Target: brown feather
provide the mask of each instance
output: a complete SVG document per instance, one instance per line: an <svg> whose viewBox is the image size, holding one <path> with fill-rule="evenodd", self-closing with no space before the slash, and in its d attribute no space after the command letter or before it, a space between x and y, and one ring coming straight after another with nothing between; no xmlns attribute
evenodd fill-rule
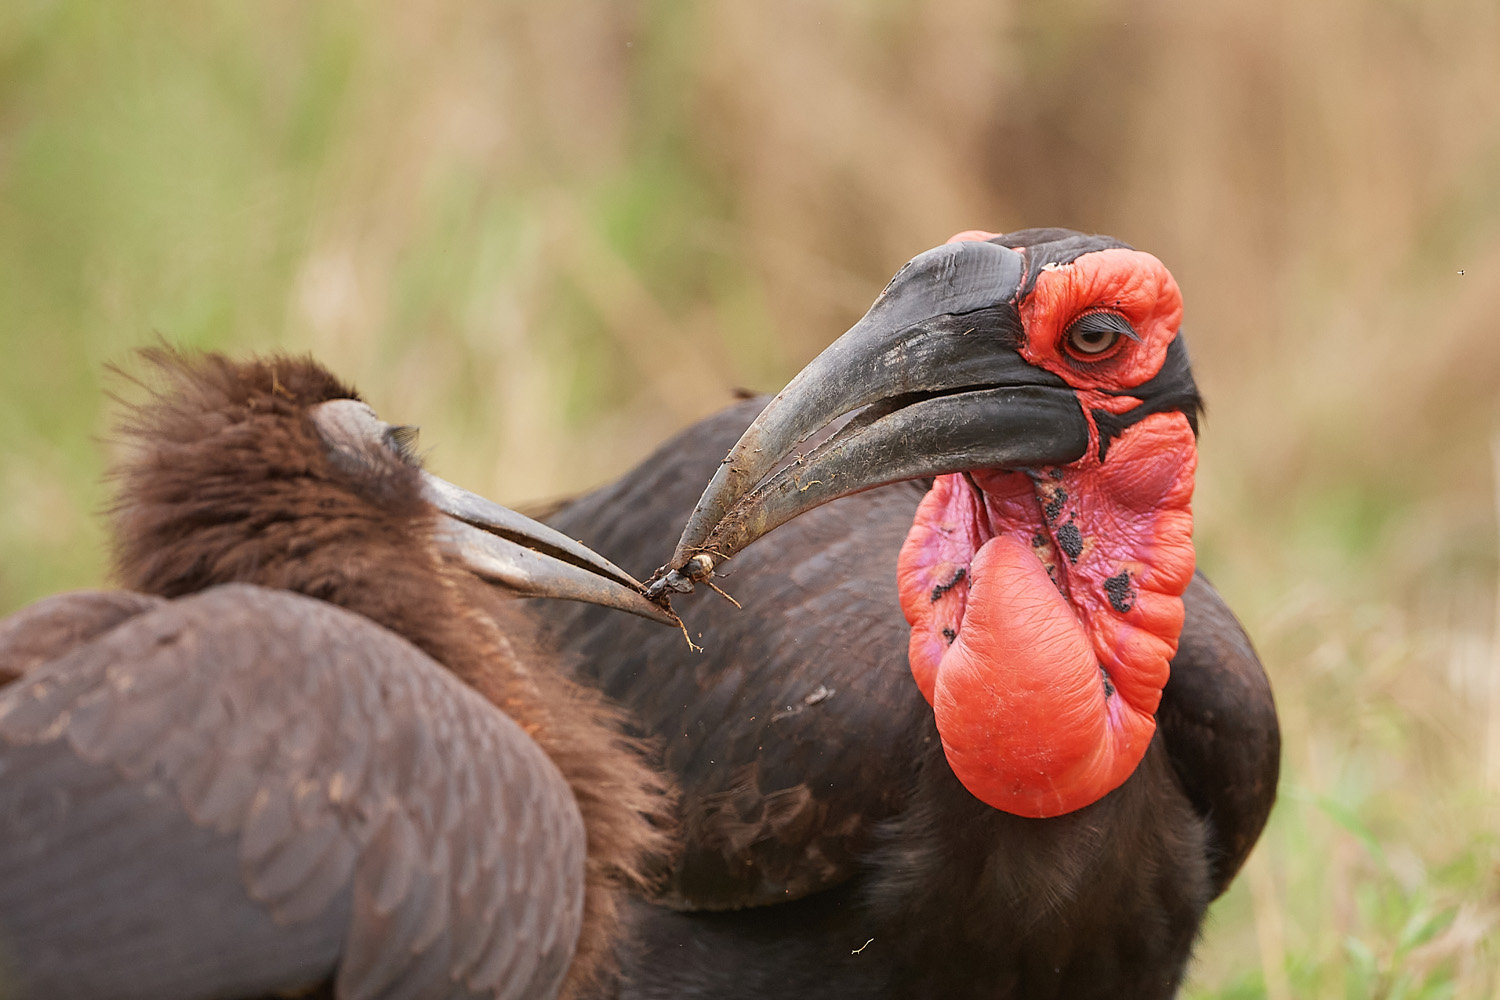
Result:
<svg viewBox="0 0 1500 1000"><path fill-rule="evenodd" d="M28 671L104 634L129 617L163 603L161 599L142 594L117 591L80 591L62 595L30 606L0 621L0 688Z"/></svg>
<svg viewBox="0 0 1500 1000"><path fill-rule="evenodd" d="M112 470L118 496L112 508L115 577L127 589L173 597L234 581L302 593L347 608L402 635L524 726L568 780L584 818L589 844L584 925L564 996L592 982L609 961L623 893L643 886L669 846L670 786L645 760L642 747L621 734L621 713L598 694L563 677L533 648L518 649L504 624L523 612L463 569L445 562L432 542L435 513L421 498L416 464L389 453L371 454L355 475L328 455L306 411L318 402L359 396L310 359L276 355L239 362L215 354L195 356L160 347L142 352L153 383L150 398L129 408L118 429L128 456Z"/></svg>

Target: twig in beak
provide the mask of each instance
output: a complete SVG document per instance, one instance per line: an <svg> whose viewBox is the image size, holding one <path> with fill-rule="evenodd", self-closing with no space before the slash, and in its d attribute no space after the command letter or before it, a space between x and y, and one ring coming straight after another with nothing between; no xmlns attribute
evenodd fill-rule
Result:
<svg viewBox="0 0 1500 1000"><path fill-rule="evenodd" d="M708 586L715 592L727 600L738 609L743 610L739 602L726 592L707 579L701 581Z"/></svg>

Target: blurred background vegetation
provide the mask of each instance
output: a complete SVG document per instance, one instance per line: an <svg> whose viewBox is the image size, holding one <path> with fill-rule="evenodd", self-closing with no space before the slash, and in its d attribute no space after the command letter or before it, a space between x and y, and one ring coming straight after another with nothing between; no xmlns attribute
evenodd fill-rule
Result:
<svg viewBox="0 0 1500 1000"><path fill-rule="evenodd" d="M1200 559L1256 636L1277 689L1287 737L1282 801L1247 871L1212 914L1187 993L1194 997L1494 997L1500 989L1500 686L1495 636L1500 354L1500 7L1491 0L946 0L634 0L105 3L5 0L0 22L0 614L52 590L103 582L108 364L155 338L204 347L310 350L356 383L384 416L422 425L431 468L512 504L567 494L621 473L674 429L725 404L736 386L772 391L859 315L901 262L961 229L1059 225L1112 234L1161 256L1184 287L1190 343L1209 405L1197 502Z"/></svg>

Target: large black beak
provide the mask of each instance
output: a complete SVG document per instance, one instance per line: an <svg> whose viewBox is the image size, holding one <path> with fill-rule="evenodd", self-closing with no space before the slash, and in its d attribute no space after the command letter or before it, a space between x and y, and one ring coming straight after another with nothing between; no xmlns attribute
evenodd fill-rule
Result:
<svg viewBox="0 0 1500 1000"><path fill-rule="evenodd" d="M438 540L445 550L482 578L501 585L524 597L544 597L582 601L625 611L668 625L679 625L675 616L642 596L642 585L620 568L587 547L552 528L423 471L423 496L446 516L439 523Z"/></svg>
<svg viewBox="0 0 1500 1000"><path fill-rule="evenodd" d="M1037 467L1070 463L1085 454L1089 430L1076 397L1061 379L1029 364L1017 351L1022 336L1016 301L1025 271L1020 253L989 242L964 242L940 246L915 257L898 272L864 317L798 374L764 409L725 458L693 512L667 570L646 592L654 598L666 590L687 590L689 580L706 578L715 562L730 557L760 536L813 507L873 487L902 480L976 469ZM861 406L865 408L819 444L787 461L803 442Z"/></svg>

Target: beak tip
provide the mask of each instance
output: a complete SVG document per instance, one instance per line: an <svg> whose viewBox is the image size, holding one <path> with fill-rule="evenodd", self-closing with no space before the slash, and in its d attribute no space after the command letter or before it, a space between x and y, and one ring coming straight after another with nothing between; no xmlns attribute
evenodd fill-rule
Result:
<svg viewBox="0 0 1500 1000"><path fill-rule="evenodd" d="M666 626L680 629L684 627L682 620L670 607L657 604L652 602L654 607L658 608L658 612L650 616L650 620Z"/></svg>

